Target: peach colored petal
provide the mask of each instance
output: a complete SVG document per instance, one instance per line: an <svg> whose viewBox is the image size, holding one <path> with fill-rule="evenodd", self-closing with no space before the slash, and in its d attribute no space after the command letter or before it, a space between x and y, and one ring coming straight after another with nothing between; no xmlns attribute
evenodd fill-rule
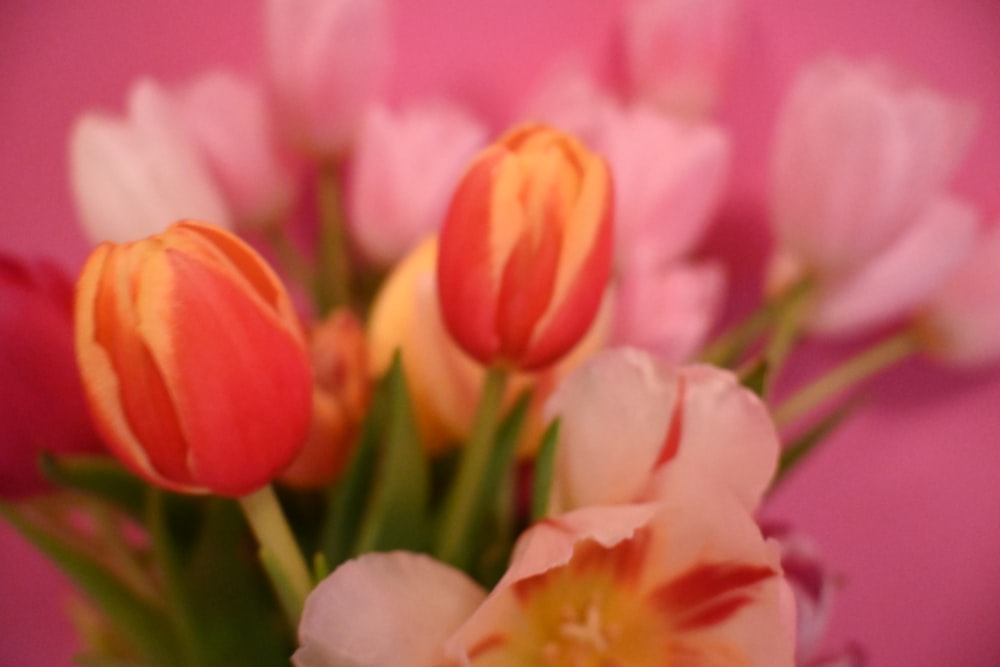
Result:
<svg viewBox="0 0 1000 667"><path fill-rule="evenodd" d="M442 644L449 634L465 620L485 597L485 593L463 573L423 555L402 552L368 554L342 565L318 585L307 599L299 630L300 646L291 660L298 667L434 667L440 663Z"/></svg>

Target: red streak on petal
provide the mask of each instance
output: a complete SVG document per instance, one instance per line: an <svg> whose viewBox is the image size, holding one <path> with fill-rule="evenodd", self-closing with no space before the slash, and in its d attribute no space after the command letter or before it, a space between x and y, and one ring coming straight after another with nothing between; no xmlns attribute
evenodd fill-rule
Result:
<svg viewBox="0 0 1000 667"><path fill-rule="evenodd" d="M494 148L487 150L475 161L461 181L454 195L440 234L437 268L437 285L443 320L449 332L464 350L481 362L488 363L494 360L499 350L495 318L496 287L493 278L494 259L490 244L491 196L496 171L504 159L504 151Z"/></svg>
<svg viewBox="0 0 1000 667"><path fill-rule="evenodd" d="M658 469L675 457L679 449L683 431L683 415L686 391L686 378L681 374L678 379L676 396L666 436L654 465L654 469Z"/></svg>
<svg viewBox="0 0 1000 667"><path fill-rule="evenodd" d="M747 590L774 576L775 572L768 567L735 563L713 563L695 567L676 579L656 589L651 595L652 602L672 620L679 630L693 630L720 623L728 619L740 609L753 601L752 591Z"/></svg>
<svg viewBox="0 0 1000 667"><path fill-rule="evenodd" d="M470 660L475 660L488 652L501 647L509 642L509 638L505 635L499 633L495 633L487 636L478 641L477 643L468 649L468 656Z"/></svg>

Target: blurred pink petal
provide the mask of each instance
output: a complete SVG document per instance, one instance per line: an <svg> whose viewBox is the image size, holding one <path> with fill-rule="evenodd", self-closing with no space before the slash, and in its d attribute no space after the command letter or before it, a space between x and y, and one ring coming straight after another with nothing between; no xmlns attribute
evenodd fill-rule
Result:
<svg viewBox="0 0 1000 667"><path fill-rule="evenodd" d="M338 157L348 148L359 125L365 108L383 92L391 65L391 49L388 19L389 4L383 0L267 0L265 19L268 74L279 121L287 137L306 152L326 157Z"/></svg>
<svg viewBox="0 0 1000 667"><path fill-rule="evenodd" d="M701 117L711 112L718 102L731 60L742 6L739 0L633 0L625 5L623 38L627 71L634 92L642 99L673 113L690 117Z"/></svg>
<svg viewBox="0 0 1000 667"><path fill-rule="evenodd" d="M367 112L355 145L347 195L353 235L365 255L379 266L388 266L398 261L426 237L436 233L440 226L455 186L475 153L486 144L488 136L486 127L465 110L445 102L430 102L411 106L398 113L381 106L371 107Z"/></svg>
<svg viewBox="0 0 1000 667"><path fill-rule="evenodd" d="M44 262L27 262L0 254L0 377L3 381L0 385L0 497L10 499L38 493L46 488L38 469L38 456L44 450L59 453L98 452L101 446L91 424L77 370L72 339L72 281L58 266Z"/></svg>
<svg viewBox="0 0 1000 667"><path fill-rule="evenodd" d="M541 83L524 104L519 118L528 121L538 121L574 134L594 149L609 114L620 113L620 102L611 91L600 85L581 63L570 60L559 63L545 74Z"/></svg>
<svg viewBox="0 0 1000 667"><path fill-rule="evenodd" d="M679 461L721 482L750 510L757 506L776 469L779 443L767 409L753 393L743 388L733 374L708 366L690 366L677 369L660 367L647 353L628 348L602 351L574 371L558 386L546 408L548 414L561 420L550 508L552 514L580 507L629 503L655 498L663 489L665 473Z"/></svg>
<svg viewBox="0 0 1000 667"><path fill-rule="evenodd" d="M424 555L404 552L367 554L342 565L318 585L308 597L299 628L300 647L292 658L297 667L435 667L439 666L443 642L472 612L485 597L485 593L462 572Z"/></svg>
<svg viewBox="0 0 1000 667"><path fill-rule="evenodd" d="M125 242L155 234L179 219L192 218L225 227L231 227L229 214L218 190L164 90L152 80L141 80L130 89L127 118L123 119L92 112L79 117L72 128L69 148L70 180L78 215L86 233L93 242L110 241Z"/></svg>
<svg viewBox="0 0 1000 667"><path fill-rule="evenodd" d="M257 227L277 222L288 212L296 195L297 181L297 166L281 146L276 136L272 118L261 89L254 83L231 72L218 70L197 77L179 91L176 97L181 118L223 194L237 223Z"/></svg>
<svg viewBox="0 0 1000 667"><path fill-rule="evenodd" d="M536 664L626 664L637 667L679 664L793 665L794 628L783 607L783 584L776 547L766 543L748 512L724 489L688 469L671 480L660 501L650 505L587 508L543 521L526 531L516 547L510 570L490 595L448 641L446 652L461 664L483 667Z"/></svg>
<svg viewBox="0 0 1000 667"><path fill-rule="evenodd" d="M919 214L904 235L855 274L822 285L815 308L809 317L808 328L826 334L844 333L891 322L914 311L966 257L973 246L978 225L976 212L966 203L950 197L940 197Z"/></svg>
<svg viewBox="0 0 1000 667"><path fill-rule="evenodd" d="M919 318L918 326L923 334L927 353L945 363L961 367L970 367L994 363L1000 359L1000 244L1000 226L994 226L977 240L973 251L936 292Z"/></svg>
<svg viewBox="0 0 1000 667"><path fill-rule="evenodd" d="M635 266L621 272L617 286L612 344L639 347L654 354L668 362L679 363L690 360L705 340L722 307L726 282L723 267L717 263L677 263L661 269Z"/></svg>
<svg viewBox="0 0 1000 667"><path fill-rule="evenodd" d="M655 266L683 257L702 239L721 200L728 179L730 156L728 136L715 126L682 124L648 108L635 107L624 111L606 114L594 147L608 159L614 179L616 204L615 217L618 264L628 270L635 264Z"/></svg>
<svg viewBox="0 0 1000 667"><path fill-rule="evenodd" d="M823 279L856 271L895 243L916 221L918 214L940 194L966 150L975 116L972 107L905 80L881 65L860 65L830 58L814 64L802 73L785 103L777 128L772 165L772 219L780 251L796 258L804 271L819 273Z"/></svg>

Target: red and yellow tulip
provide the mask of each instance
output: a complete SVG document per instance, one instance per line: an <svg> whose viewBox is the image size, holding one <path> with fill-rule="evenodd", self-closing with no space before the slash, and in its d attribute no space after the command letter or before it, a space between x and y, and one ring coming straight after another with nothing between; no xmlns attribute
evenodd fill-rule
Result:
<svg viewBox="0 0 1000 667"><path fill-rule="evenodd" d="M127 244L106 243L97 248L85 264L78 282L75 306L76 353L89 406L99 432L116 455L137 474L165 488L188 492L211 492L227 496L243 496L270 482L297 455L309 427L313 384L302 332L288 296L277 277L254 251L227 231L205 224L184 220L158 235Z"/></svg>

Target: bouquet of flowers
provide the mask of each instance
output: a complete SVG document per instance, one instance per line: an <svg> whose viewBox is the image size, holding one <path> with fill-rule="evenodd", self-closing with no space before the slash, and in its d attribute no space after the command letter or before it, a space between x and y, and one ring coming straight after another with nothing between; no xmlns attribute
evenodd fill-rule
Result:
<svg viewBox="0 0 1000 667"><path fill-rule="evenodd" d="M839 581L797 529L757 519L769 493L857 409L861 383L915 354L960 369L999 359L1000 235L948 186L974 133L975 110L881 63L826 57L804 68L782 104L770 160L772 249L760 258L764 293L749 313L719 326L730 285L722 262L698 250L725 197L732 149L726 127L712 118L736 41L741 7L735 0L637 0L623 4L618 77L566 61L541 78L503 128L491 128L455 99L387 101L382 90L391 67L390 0L272 0L264 4L268 73L263 82L216 70L173 87L145 78L131 88L125 117L93 112L79 116L69 140L69 170L79 220L96 246L75 281L53 265L4 256L0 276L23 346L8 348L59 402L57 419L31 418L2 460L0 515L70 576L81 592L72 614L83 644L78 664L99 667L233 666L363 667L467 665L725 665L847 667L865 662L858 646L823 647L823 634ZM855 355L814 377L789 379L785 365L806 337L868 336Z"/></svg>

